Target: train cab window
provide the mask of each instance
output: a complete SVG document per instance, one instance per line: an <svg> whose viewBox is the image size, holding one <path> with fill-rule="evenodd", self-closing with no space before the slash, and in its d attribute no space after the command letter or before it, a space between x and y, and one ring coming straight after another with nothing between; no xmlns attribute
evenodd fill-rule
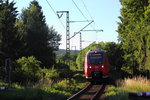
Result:
<svg viewBox="0 0 150 100"><path fill-rule="evenodd" d="M101 54L91 54L88 56L88 60L90 64L102 64L103 62L103 55Z"/></svg>

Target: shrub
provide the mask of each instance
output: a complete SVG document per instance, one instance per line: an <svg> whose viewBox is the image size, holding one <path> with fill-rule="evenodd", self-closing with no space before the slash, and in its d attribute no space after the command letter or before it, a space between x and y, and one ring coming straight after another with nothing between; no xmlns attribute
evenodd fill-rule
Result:
<svg viewBox="0 0 150 100"><path fill-rule="evenodd" d="M40 70L41 70L40 66L41 62L37 60L36 59L36 58L32 56L27 58L25 57L23 57L17 60L15 64L15 68L13 70L13 81L21 83L36 82L41 79L42 74Z"/></svg>
<svg viewBox="0 0 150 100"><path fill-rule="evenodd" d="M11 87L12 85L12 88L17 89L22 89L26 88L22 86L17 83L12 83Z"/></svg>
<svg viewBox="0 0 150 100"><path fill-rule="evenodd" d="M56 69L52 68L53 69L47 69L46 68L42 69L42 71L44 80L57 80L59 77L59 73Z"/></svg>
<svg viewBox="0 0 150 100"><path fill-rule="evenodd" d="M63 91L67 89L68 87L69 81L67 80L63 80L61 81L60 81L56 84L53 86L56 90L60 90Z"/></svg>
<svg viewBox="0 0 150 100"><path fill-rule="evenodd" d="M8 84L1 81L0 82L0 86L8 86Z"/></svg>

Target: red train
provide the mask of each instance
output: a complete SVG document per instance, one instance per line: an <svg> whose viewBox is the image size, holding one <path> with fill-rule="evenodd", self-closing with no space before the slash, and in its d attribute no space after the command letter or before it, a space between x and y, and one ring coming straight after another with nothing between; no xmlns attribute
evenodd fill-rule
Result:
<svg viewBox="0 0 150 100"><path fill-rule="evenodd" d="M94 49L89 51L88 51L85 57L84 66L84 71L86 79L92 82L95 81L102 81L106 79L107 80L109 76L109 66L108 59L106 54L103 50L99 49Z"/></svg>

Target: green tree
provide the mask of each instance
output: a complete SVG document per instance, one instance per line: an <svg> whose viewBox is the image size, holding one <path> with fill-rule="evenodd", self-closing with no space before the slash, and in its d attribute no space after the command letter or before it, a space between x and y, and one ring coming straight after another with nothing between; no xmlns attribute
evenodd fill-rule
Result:
<svg viewBox="0 0 150 100"><path fill-rule="evenodd" d="M119 40L121 41L122 47L124 51L124 59L126 63L123 65L130 68L131 69L133 69L133 74L135 69L146 69L146 64L148 60L149 54L148 56L149 51L147 48L149 44L149 40L148 38L150 37L149 28L148 18L149 12L149 5L150 1L148 0L137 0L135 3L135 0L120 0L121 4L122 4L121 15L122 16L119 16L121 22L119 22L118 30L119 36Z"/></svg>
<svg viewBox="0 0 150 100"><path fill-rule="evenodd" d="M123 51L121 47L121 44L120 44L113 42L106 42L104 48L105 51L108 57L108 59L110 66L111 66L117 70L120 70L124 62L122 55L123 57Z"/></svg>
<svg viewBox="0 0 150 100"><path fill-rule="evenodd" d="M57 62L59 63L56 65L61 68L62 67L66 68L65 67L69 65L67 65L68 63L66 53L65 51L64 53L57 55ZM76 53L70 52L70 57L69 61L70 65L70 68L76 69L77 65L76 62L75 62L78 55L78 53ZM60 66L58 66L58 65L59 65ZM65 66L62 66L63 65Z"/></svg>
<svg viewBox="0 0 150 100"><path fill-rule="evenodd" d="M66 52L63 53L58 55L57 54L57 59L60 60L64 61L67 60ZM77 53L70 52L70 60L75 61L77 57Z"/></svg>
<svg viewBox="0 0 150 100"><path fill-rule="evenodd" d="M23 51L25 56L34 56L39 60L41 61L43 66L47 67L51 67L55 62L55 55L54 50L57 50L59 45L59 41L61 40L61 36L57 33L53 27L49 28L45 21L45 16L43 15L42 8L36 0L35 0L31 2L29 7L28 8L23 10L20 19L18 20L18 24L19 30L24 36L25 45L24 47L24 51Z"/></svg>
<svg viewBox="0 0 150 100"><path fill-rule="evenodd" d="M146 7L145 8L144 16L143 25L145 33L144 31L145 34L146 40L146 59L145 63L146 69L150 70L150 0L148 0L148 6Z"/></svg>
<svg viewBox="0 0 150 100"><path fill-rule="evenodd" d="M15 3L13 1L9 3L9 0L2 0L0 4L0 58L1 60L10 57L8 58L15 59L16 59L18 54L18 50L19 36L17 32L17 27L15 25L17 13L16 9L18 8L14 7Z"/></svg>

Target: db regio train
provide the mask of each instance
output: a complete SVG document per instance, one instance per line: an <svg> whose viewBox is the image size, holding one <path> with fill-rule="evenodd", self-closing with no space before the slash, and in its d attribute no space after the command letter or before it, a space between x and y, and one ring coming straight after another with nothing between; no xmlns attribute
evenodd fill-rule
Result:
<svg viewBox="0 0 150 100"><path fill-rule="evenodd" d="M109 64L107 56L105 52L103 51L105 50L98 49L95 49L88 51L85 57L84 64L84 72L86 79L92 82L95 81L102 81L106 79L106 81L109 77Z"/></svg>

